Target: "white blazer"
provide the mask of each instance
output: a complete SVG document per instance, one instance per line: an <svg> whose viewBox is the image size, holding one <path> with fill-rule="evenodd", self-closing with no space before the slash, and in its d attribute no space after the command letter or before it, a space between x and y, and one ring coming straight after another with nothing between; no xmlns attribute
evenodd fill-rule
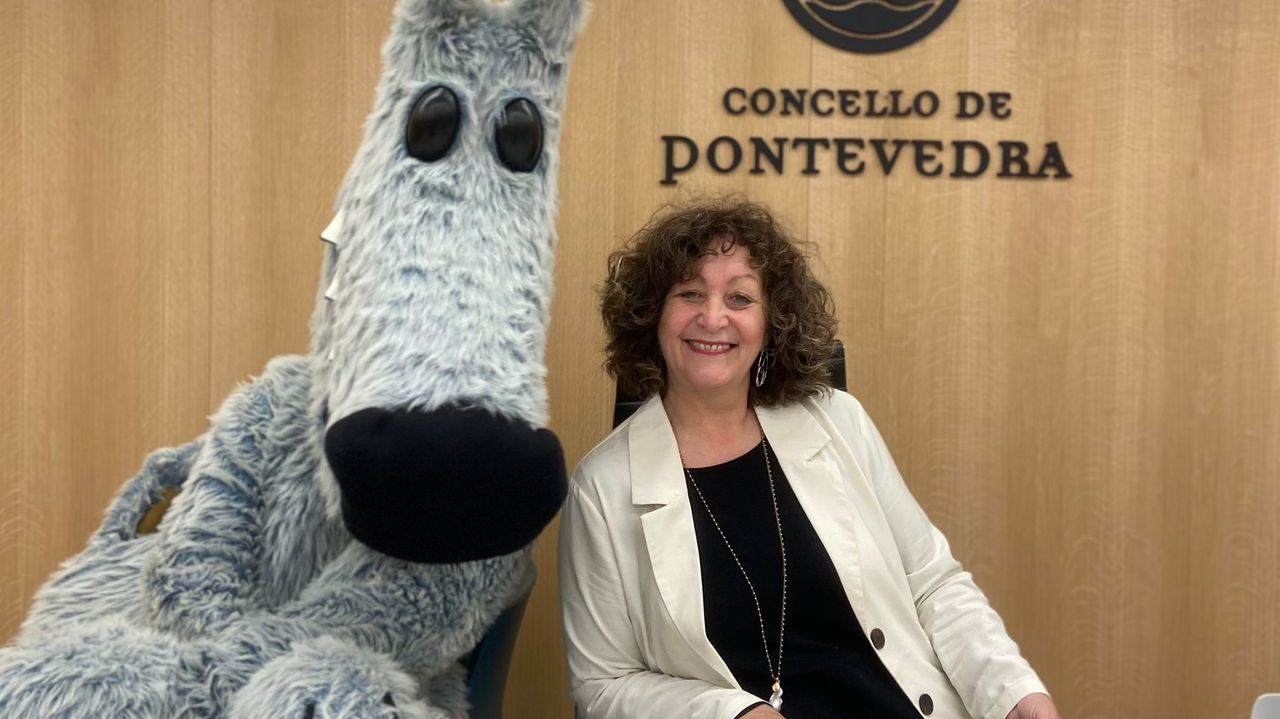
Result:
<svg viewBox="0 0 1280 719"><path fill-rule="evenodd" d="M674 435L660 399L653 397L584 458L574 472L560 527L559 566L562 610L572 697L587 719L673 718L731 719L760 699L742 690L706 635L699 557L689 500ZM951 555L947 541L931 523L905 486L878 432L857 400L838 391L781 408L756 408L771 449L836 568L849 603L884 664L924 717L1003 719L1021 697L1045 689L970 576Z"/></svg>

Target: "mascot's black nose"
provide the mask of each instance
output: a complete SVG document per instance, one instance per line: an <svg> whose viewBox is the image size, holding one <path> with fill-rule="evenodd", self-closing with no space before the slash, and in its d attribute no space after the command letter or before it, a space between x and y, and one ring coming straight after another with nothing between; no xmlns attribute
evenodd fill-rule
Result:
<svg viewBox="0 0 1280 719"><path fill-rule="evenodd" d="M389 556L417 562L450 563L487 558L510 553L532 542L560 508L567 490L563 453L555 434L480 409L443 408L430 411L363 409L332 424L325 436L325 453L341 489L343 521L356 539Z"/></svg>

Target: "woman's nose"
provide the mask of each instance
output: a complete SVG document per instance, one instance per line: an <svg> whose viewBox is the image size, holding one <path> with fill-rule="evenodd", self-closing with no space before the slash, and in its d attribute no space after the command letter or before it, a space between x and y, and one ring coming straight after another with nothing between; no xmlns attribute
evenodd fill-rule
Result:
<svg viewBox="0 0 1280 719"><path fill-rule="evenodd" d="M714 298L710 298L703 304L702 311L699 316L701 324L710 329L717 329L727 325L727 309L721 300Z"/></svg>

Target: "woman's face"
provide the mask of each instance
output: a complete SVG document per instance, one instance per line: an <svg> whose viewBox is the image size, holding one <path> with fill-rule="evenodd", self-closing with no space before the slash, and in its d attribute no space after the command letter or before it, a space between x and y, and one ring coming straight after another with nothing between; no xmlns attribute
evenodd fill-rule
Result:
<svg viewBox="0 0 1280 719"><path fill-rule="evenodd" d="M766 320L766 299L759 271L751 267L748 251L733 244L727 252L710 254L698 261L692 277L673 286L668 292L658 324L658 339L667 370L666 392L696 394L738 388L746 396L752 365L764 344Z"/></svg>

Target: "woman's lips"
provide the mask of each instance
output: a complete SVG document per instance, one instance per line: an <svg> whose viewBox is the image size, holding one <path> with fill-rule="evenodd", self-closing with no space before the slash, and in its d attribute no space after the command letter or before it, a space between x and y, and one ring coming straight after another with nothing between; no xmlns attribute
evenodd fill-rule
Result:
<svg viewBox="0 0 1280 719"><path fill-rule="evenodd" d="M735 345L730 343L716 342L707 342L695 340L685 340L686 344L695 352L700 354L713 355L722 354L732 349Z"/></svg>

